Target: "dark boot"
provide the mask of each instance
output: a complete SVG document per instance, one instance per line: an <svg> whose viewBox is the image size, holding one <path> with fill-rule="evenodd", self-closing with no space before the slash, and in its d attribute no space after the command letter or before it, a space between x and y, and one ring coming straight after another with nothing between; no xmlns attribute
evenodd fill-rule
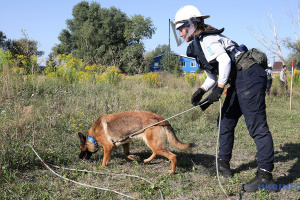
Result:
<svg viewBox="0 0 300 200"><path fill-rule="evenodd" d="M231 169L230 171L230 166L229 162L219 159L218 160L218 168L219 174L220 174L225 178L229 178L233 176ZM216 167L216 165L213 166L207 170L204 171L205 174L208 174L213 176L217 174Z"/></svg>
<svg viewBox="0 0 300 200"><path fill-rule="evenodd" d="M246 192L255 192L260 189L266 189L273 190L273 184L275 184L275 181L273 180L272 173L270 172L259 169L258 170L256 173L256 176L251 180L245 184L242 185L242 190Z"/></svg>

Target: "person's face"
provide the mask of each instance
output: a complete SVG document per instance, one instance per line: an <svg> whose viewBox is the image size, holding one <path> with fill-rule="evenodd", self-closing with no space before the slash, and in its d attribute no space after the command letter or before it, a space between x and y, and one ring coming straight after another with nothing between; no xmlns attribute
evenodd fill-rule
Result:
<svg viewBox="0 0 300 200"><path fill-rule="evenodd" d="M191 41L193 38L193 34L189 34L189 31L192 31L190 27L181 27L178 29L180 32L180 37L183 37L186 41L187 42Z"/></svg>

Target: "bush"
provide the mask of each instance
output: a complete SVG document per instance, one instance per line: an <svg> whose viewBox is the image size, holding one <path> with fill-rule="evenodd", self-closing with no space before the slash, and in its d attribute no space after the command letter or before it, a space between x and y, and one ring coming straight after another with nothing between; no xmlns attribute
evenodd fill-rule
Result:
<svg viewBox="0 0 300 200"><path fill-rule="evenodd" d="M3 66L4 64L11 65L11 55L9 51L2 51L0 48L0 72L4 71L3 70Z"/></svg>
<svg viewBox="0 0 300 200"><path fill-rule="evenodd" d="M192 87L195 86L197 80L197 76L199 75L196 74L188 73L186 74L185 75L185 79Z"/></svg>
<svg viewBox="0 0 300 200"><path fill-rule="evenodd" d="M143 80L147 82L150 86L155 86L157 84L158 78L156 77L158 77L156 73L150 72L151 73L143 74Z"/></svg>
<svg viewBox="0 0 300 200"><path fill-rule="evenodd" d="M115 85L119 83L122 79L121 70L115 66L111 66L106 69L105 75L105 79L111 84Z"/></svg>
<svg viewBox="0 0 300 200"><path fill-rule="evenodd" d="M293 85L294 83L297 87L299 85L300 81L300 70L294 70L293 79Z"/></svg>

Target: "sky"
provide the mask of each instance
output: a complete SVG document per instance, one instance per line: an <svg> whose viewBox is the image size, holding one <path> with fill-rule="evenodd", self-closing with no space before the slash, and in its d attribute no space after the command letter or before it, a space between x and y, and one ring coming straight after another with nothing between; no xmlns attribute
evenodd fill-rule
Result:
<svg viewBox="0 0 300 200"><path fill-rule="evenodd" d="M270 34L269 23L269 15L272 14L275 26L278 30L279 37L283 39L289 37L295 40L294 32L291 25L291 21L287 14L291 11L297 19L297 14L298 2L295 0L254 0L250 1L240 0L180 0L95 0L93 1L100 4L101 8L109 8L113 6L119 9L129 17L139 13L145 17L150 17L154 25L157 29L152 38L143 40L146 51L153 51L158 45L169 44L169 19L173 21L176 13L182 6L188 5L192 5L196 7L205 15L212 16L204 21L209 24L217 28L225 28L224 35L233 40L239 44L243 44L250 48L257 48L266 52L271 62L280 58L274 57L249 33L250 26L259 33L261 31L271 39L275 38ZM40 44L39 50L45 52L42 59L46 60L50 52L52 47L59 43L58 37L62 29L66 29L66 19L73 19L72 12L73 7L82 0L50 0L46 1L40 0L0 0L0 31L4 32L8 39L19 39L23 37L22 29L30 39L38 41ZM170 42L171 50L179 54L186 55L187 42L178 47L177 46L171 29ZM282 48L284 59L291 53L288 49Z"/></svg>

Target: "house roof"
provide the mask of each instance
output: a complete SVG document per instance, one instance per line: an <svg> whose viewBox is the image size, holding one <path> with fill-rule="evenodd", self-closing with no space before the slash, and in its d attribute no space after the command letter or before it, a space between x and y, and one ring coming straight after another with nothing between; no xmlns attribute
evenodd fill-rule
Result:
<svg viewBox="0 0 300 200"><path fill-rule="evenodd" d="M187 55L181 55L176 53L172 53L172 54L176 54L175 55L188 58L196 60L194 59L196 58L185 56ZM164 55L166 54L162 54L160 55L153 57L156 58Z"/></svg>
<svg viewBox="0 0 300 200"><path fill-rule="evenodd" d="M273 72L280 72L281 71L283 66L283 62L281 61L276 61L278 62L274 62L273 67Z"/></svg>

